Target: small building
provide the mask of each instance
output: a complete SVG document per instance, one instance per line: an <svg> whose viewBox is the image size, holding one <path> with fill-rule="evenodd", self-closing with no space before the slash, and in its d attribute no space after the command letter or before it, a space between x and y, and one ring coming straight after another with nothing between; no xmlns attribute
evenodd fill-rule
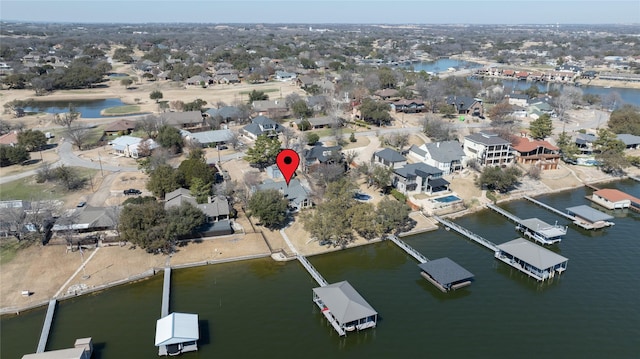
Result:
<svg viewBox="0 0 640 359"><path fill-rule="evenodd" d="M93 351L92 337L82 338L76 339L75 343L73 348L63 349L50 351L46 351L41 353L27 354L22 356L22 359L90 359Z"/></svg>
<svg viewBox="0 0 640 359"><path fill-rule="evenodd" d="M550 279L566 270L568 259L562 256L533 243L530 242L523 238L516 239L497 246L498 250L495 253L495 258L530 276L539 281Z"/></svg>
<svg viewBox="0 0 640 359"><path fill-rule="evenodd" d="M578 206L570 207L566 208L568 214L574 217L574 224L586 229L597 229L605 227L614 225L614 223L610 222L614 217L590 207L586 205L580 205Z"/></svg>
<svg viewBox="0 0 640 359"><path fill-rule="evenodd" d="M171 355L177 355L184 352L198 351L197 342L199 339L199 334L198 315L185 313L172 313L158 320L156 324L155 346L166 346L166 354Z"/></svg>
<svg viewBox="0 0 640 359"><path fill-rule="evenodd" d="M532 239L536 242L548 245L561 242L562 238L567 232L567 228L556 225L551 225L537 218L523 219L517 224L516 229L524 234L524 236Z"/></svg>
<svg viewBox="0 0 640 359"><path fill-rule="evenodd" d="M419 264L418 266L421 270L421 275L443 292L447 292L451 290L455 290L470 285L474 277L474 275L447 257L445 257Z"/></svg>
<svg viewBox="0 0 640 359"><path fill-rule="evenodd" d="M640 207L640 199L636 198L621 191L616 189L600 189L592 193L590 200L610 210L628 208L635 204L636 207Z"/></svg>
<svg viewBox="0 0 640 359"><path fill-rule="evenodd" d="M378 314L373 308L346 280L321 287L313 288L313 300L321 310L323 314L340 334L344 335L346 332L376 327Z"/></svg>
<svg viewBox="0 0 640 359"><path fill-rule="evenodd" d="M395 169L400 168L407 164L407 159L403 155L396 151L388 148L383 149L374 153L372 161L373 164L381 165Z"/></svg>

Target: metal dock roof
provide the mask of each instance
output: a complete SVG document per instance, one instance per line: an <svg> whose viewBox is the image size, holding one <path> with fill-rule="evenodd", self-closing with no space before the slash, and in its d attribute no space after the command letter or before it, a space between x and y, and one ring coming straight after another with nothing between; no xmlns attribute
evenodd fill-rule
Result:
<svg viewBox="0 0 640 359"><path fill-rule="evenodd" d="M447 257L445 257L418 264L419 268L428 274L439 283L446 286L452 283L470 279L474 277L473 274Z"/></svg>
<svg viewBox="0 0 640 359"><path fill-rule="evenodd" d="M585 219L591 222L606 221L613 219L614 217L593 208L587 205L580 205L578 206L570 207L566 208L568 212L574 215Z"/></svg>
<svg viewBox="0 0 640 359"><path fill-rule="evenodd" d="M338 321L343 324L371 316L377 315L377 313L361 295L346 281L342 281L321 287L314 288L313 290L316 294L329 309Z"/></svg>
<svg viewBox="0 0 640 359"><path fill-rule="evenodd" d="M501 244L497 246L500 250L509 254L537 268L542 270L553 267L569 260L562 256L540 246L532 243L523 238L518 238L511 241Z"/></svg>
<svg viewBox="0 0 640 359"><path fill-rule="evenodd" d="M562 227L551 225L537 218L532 218L528 219L520 220L520 224L524 226L530 230L538 233L542 235L547 238L552 238L562 236L566 234L566 228Z"/></svg>

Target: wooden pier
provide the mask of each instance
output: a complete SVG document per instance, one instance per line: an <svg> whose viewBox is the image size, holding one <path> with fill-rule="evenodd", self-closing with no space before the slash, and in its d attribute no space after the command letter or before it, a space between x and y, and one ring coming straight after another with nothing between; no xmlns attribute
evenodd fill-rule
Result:
<svg viewBox="0 0 640 359"><path fill-rule="evenodd" d="M499 207L493 204L488 203L490 204L487 204L487 207L502 215L506 217L512 221L518 224L521 223L522 219Z"/></svg>
<svg viewBox="0 0 640 359"><path fill-rule="evenodd" d="M576 218L575 217L561 211L544 203L537 200L528 196L524 196L523 198L546 209L552 212L568 219L575 222Z"/></svg>
<svg viewBox="0 0 640 359"><path fill-rule="evenodd" d="M413 257L420 263L424 263L428 262L428 258L427 258L419 252L400 239L393 235L390 235L386 237L399 247L405 251L405 252Z"/></svg>
<svg viewBox="0 0 640 359"><path fill-rule="evenodd" d="M308 260L304 256L300 255L295 255L298 260L309 273L316 281L321 287L327 286L328 284L327 282L322 276Z"/></svg>
<svg viewBox="0 0 640 359"><path fill-rule="evenodd" d="M629 178L634 180L640 182L640 177L633 176L629 176Z"/></svg>
<svg viewBox="0 0 640 359"><path fill-rule="evenodd" d="M42 353L45 351L46 345L50 331L57 301L53 299L49 301L47 312L44 321L43 327L37 348L36 353Z"/></svg>
<svg viewBox="0 0 640 359"><path fill-rule="evenodd" d="M497 245L490 241L456 224L434 215L433 218L442 224L447 230L452 229L462 235L476 242L493 251L494 253L498 251Z"/></svg>
<svg viewBox="0 0 640 359"><path fill-rule="evenodd" d="M161 319L169 315L170 286L171 270L170 266L164 269L164 276L162 297L161 312ZM159 356L164 356L168 355L166 345L159 345L158 348L159 352Z"/></svg>

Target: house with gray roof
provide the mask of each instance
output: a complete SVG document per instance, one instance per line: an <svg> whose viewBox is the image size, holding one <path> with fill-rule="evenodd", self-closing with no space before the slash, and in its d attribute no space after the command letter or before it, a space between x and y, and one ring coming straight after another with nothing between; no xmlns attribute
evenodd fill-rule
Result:
<svg viewBox="0 0 640 359"><path fill-rule="evenodd" d="M113 151L126 157L138 158L143 155L140 147L145 145L151 150L160 147L154 140L150 139L144 140L138 137L125 135L117 138L109 142Z"/></svg>
<svg viewBox="0 0 640 359"><path fill-rule="evenodd" d="M190 129L203 127L205 125L202 113L199 111L188 111L184 112L165 112L160 115L162 123L180 129Z"/></svg>
<svg viewBox="0 0 640 359"><path fill-rule="evenodd" d="M319 117L315 117L304 119L296 119L294 122L299 130L301 125L304 120L308 121L311 126L311 129L319 129L339 124L339 122L337 118L330 116L323 116Z"/></svg>
<svg viewBox="0 0 640 359"><path fill-rule="evenodd" d="M288 115L289 111L287 104L284 100L277 99L275 100L265 100L253 101L252 106L255 113L259 116L268 116L272 118L282 118Z"/></svg>
<svg viewBox="0 0 640 359"><path fill-rule="evenodd" d="M418 266L421 270L421 275L430 282L442 291L446 292L464 287L470 285L474 277L474 275L467 270L448 258L446 257L428 261L424 263L418 264Z"/></svg>
<svg viewBox="0 0 640 359"><path fill-rule="evenodd" d="M442 178L443 172L437 168L423 163L407 164L394 170L392 174L392 185L400 192L407 195L423 193L432 194L449 190L449 182Z"/></svg>
<svg viewBox="0 0 640 359"><path fill-rule="evenodd" d="M217 109L215 108L208 109L205 114L211 118L217 118L224 122L235 121L243 117L242 111L238 107L234 106L224 106Z"/></svg>
<svg viewBox="0 0 640 359"><path fill-rule="evenodd" d="M640 148L640 136L636 136L631 134L617 134L617 139L621 141L625 144L626 149L636 149Z"/></svg>
<svg viewBox="0 0 640 359"><path fill-rule="evenodd" d="M301 182L296 178L290 179L289 186L283 181L276 182L272 180L266 180L261 184L252 188L250 192L255 193L256 191L274 189L282 193L285 199L289 200L289 207L296 212L298 210L312 207L313 203L310 196L310 191L303 186Z"/></svg>
<svg viewBox="0 0 640 359"><path fill-rule="evenodd" d="M566 270L568 259L558 254L526 240L522 238L518 238L497 246L498 250L495 253L495 258L515 268L539 281L550 279Z"/></svg>
<svg viewBox="0 0 640 359"><path fill-rule="evenodd" d="M336 328L342 336L349 331L371 328L376 326L378 313L374 309L347 281L342 281L313 289L313 300L319 307L324 315Z"/></svg>
<svg viewBox="0 0 640 359"><path fill-rule="evenodd" d="M414 158L429 165L440 169L445 176L453 172L461 170L466 162L467 157L460 142L456 141L441 141L443 142L427 143L420 146L412 145L409 150L409 155Z"/></svg>
<svg viewBox="0 0 640 359"><path fill-rule="evenodd" d="M281 126L276 122L269 118L264 116L260 116L253 118L251 123L247 125L242 128L242 134L254 140L255 140L261 135L266 135L269 137L276 137L282 130Z"/></svg>
<svg viewBox="0 0 640 359"><path fill-rule="evenodd" d="M476 98L464 96L456 96L455 95L447 97L446 102L449 105L454 107L457 114L464 114L476 116L483 116L483 112L484 110L482 100Z"/></svg>
<svg viewBox="0 0 640 359"><path fill-rule="evenodd" d="M511 142L500 137L495 133L488 131L482 131L464 137L463 150L468 160L475 159L482 166L499 166L504 167L513 163L515 155L511 147Z"/></svg>
<svg viewBox="0 0 640 359"><path fill-rule="evenodd" d="M407 159L403 155L396 151L389 148L385 148L381 150L374 153L372 160L372 164L380 165L388 167L395 169L399 168L407 164Z"/></svg>
<svg viewBox="0 0 640 359"><path fill-rule="evenodd" d="M295 79L297 75L298 74L290 72L284 71L277 71L276 70L275 75L276 80L281 81L291 81Z"/></svg>
<svg viewBox="0 0 640 359"><path fill-rule="evenodd" d="M181 135L188 141L195 141L202 146L207 147L211 146L212 147L217 145L226 143L228 141L233 138L233 132L228 129L224 129L220 130L213 130L209 131L197 132L192 133L184 130L180 131Z"/></svg>
<svg viewBox="0 0 640 359"><path fill-rule="evenodd" d="M316 145L303 151L303 160L302 162L304 171L309 172L313 171L313 169L319 165L324 164L328 164L337 163L341 162L344 158L341 152L342 148L341 146L323 146L317 143Z"/></svg>
<svg viewBox="0 0 640 359"><path fill-rule="evenodd" d="M52 231L67 231L71 230L79 232L86 232L99 231L113 229L116 225L115 217L116 218L117 209L109 207L94 207L86 204L84 207L76 209L75 211L68 216L60 217L53 226Z"/></svg>
<svg viewBox="0 0 640 359"><path fill-rule="evenodd" d="M598 138L595 134L581 133L577 133L574 141L576 145L580 151L582 155L590 155L593 153L595 140L596 142Z"/></svg>
<svg viewBox="0 0 640 359"><path fill-rule="evenodd" d="M231 207L226 197L222 196L218 196L210 197L208 203L204 203L198 204L195 198L188 189L183 188L179 188L165 195L164 209L167 210L173 207L179 206L186 202L191 204L202 211L206 218L206 223L196 229L190 238L201 237L210 237L231 234L233 231L231 221Z"/></svg>

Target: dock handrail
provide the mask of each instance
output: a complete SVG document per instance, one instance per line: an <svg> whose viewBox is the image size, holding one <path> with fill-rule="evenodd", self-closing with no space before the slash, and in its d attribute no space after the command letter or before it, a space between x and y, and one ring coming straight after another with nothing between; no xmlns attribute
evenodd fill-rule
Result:
<svg viewBox="0 0 640 359"><path fill-rule="evenodd" d="M328 284L327 282L322 276L308 260L304 256L300 255L295 255L298 260L303 266L311 275L321 287L327 286Z"/></svg>
<svg viewBox="0 0 640 359"><path fill-rule="evenodd" d="M418 262L423 263L425 263L429 261L426 257L403 241L398 238L394 235L389 235L386 237L397 245L407 253L415 258Z"/></svg>
<svg viewBox="0 0 640 359"><path fill-rule="evenodd" d="M169 307L170 287L171 267L166 267L164 270L163 292L162 294L161 317L163 318L169 314Z"/></svg>
<svg viewBox="0 0 640 359"><path fill-rule="evenodd" d="M573 221L577 219L576 218L555 208L548 205L533 198L528 196L524 196L523 198L550 211L566 218Z"/></svg>
<svg viewBox="0 0 640 359"><path fill-rule="evenodd" d="M435 219L446 227L454 230L460 234L488 248L494 252L498 252L497 245L490 241L452 222L446 220L438 216L433 216L434 220Z"/></svg>
<svg viewBox="0 0 640 359"><path fill-rule="evenodd" d="M49 302L40 338L38 344L37 348L36 353L42 353L45 351L46 345L50 331L57 301L56 299L51 299Z"/></svg>
<svg viewBox="0 0 640 359"><path fill-rule="evenodd" d="M487 203L487 207L504 216L516 223L520 223L521 219L513 214L493 204L489 203Z"/></svg>

